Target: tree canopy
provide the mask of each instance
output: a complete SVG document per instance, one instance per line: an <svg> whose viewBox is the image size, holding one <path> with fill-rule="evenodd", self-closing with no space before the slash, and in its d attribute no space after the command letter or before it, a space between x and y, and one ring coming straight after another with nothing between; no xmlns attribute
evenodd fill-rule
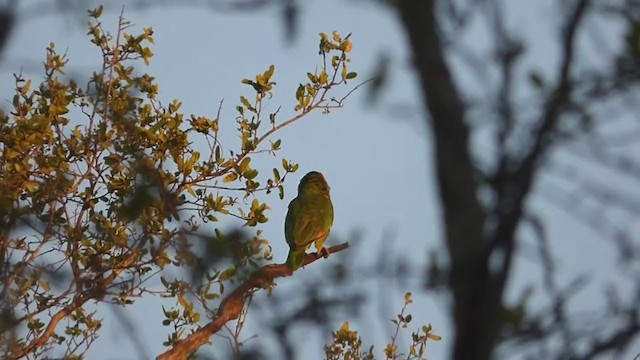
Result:
<svg viewBox="0 0 640 360"><path fill-rule="evenodd" d="M63 78L68 59L51 43L47 50L44 79L39 85L17 74L11 110L0 113L1 174L0 181L3 322L2 345L6 358L39 358L63 353L65 358L81 358L101 333L101 303L113 303L126 307L143 295L178 299L175 307L164 309L164 325L170 330L164 344L169 350L158 358L185 358L209 341L210 336L231 320L240 318L254 291L271 288L276 278L293 274L284 264L267 264L272 260L269 240L262 238L259 225L269 221L266 211L270 206L255 194L276 194L282 200L286 176L298 170L298 164L277 157L283 140L276 138L279 130L317 111L327 114L343 105L348 96L362 84L351 84L357 73L349 70L350 36L320 34L319 48L320 65L306 74L295 92L296 107L265 112L265 104L272 101L276 66L272 65L251 79L242 79L248 90L236 106L235 129L223 129L220 112L223 102L214 116L182 114L180 100L162 104L157 98L159 88L152 75L141 72L143 66L152 59L153 30L149 27L138 33L130 33L131 23L121 15L116 34L103 29L100 7L90 12L89 39L101 53L101 66L84 85ZM243 230L226 232L219 228L202 230L203 226L217 223L222 216L240 219ZM337 343L329 350L333 357L341 354L340 341L353 341L346 324L336 335ZM257 156L273 156L271 171L254 169L250 161ZM334 253L346 249L347 243L329 248ZM310 253L304 262L308 265L320 257ZM350 89L338 98L335 90L346 87Z"/></svg>
<svg viewBox="0 0 640 360"><path fill-rule="evenodd" d="M530 358L587 359L610 356L635 356L640 330L640 302L638 220L640 214L638 124L635 114L640 58L640 7L635 1L601 2L586 0L547 2L484 0L358 1L394 16L406 41L407 55L382 52L370 79L364 81L351 67L352 50L368 34L320 33L319 43L304 45L319 56L284 98L274 92L284 67L266 63L257 75L238 80L245 88L236 105L216 99L214 114L185 114L180 101L159 101L159 85L146 66L153 59L153 29L136 29L121 15L115 31L103 28L102 6L90 12L89 39L97 49L99 68L82 81L64 75L73 69L73 58L59 52L53 42L47 49L42 82L16 73L13 95L0 112L0 197L2 333L0 338L5 358L84 357L103 332L105 304L131 309L139 299L153 297L165 300L154 325L167 331L162 359L188 357L224 330L231 349L238 358L260 357L239 336L247 320L261 316L255 294L264 294L270 315L262 325L278 343L283 358L292 359L306 345L292 342L289 330L294 323L310 324L324 335L326 359L425 358L439 329L412 323L415 295L384 286L386 277L397 284L407 281L449 305L446 339L452 359ZM335 310L362 307L364 297L343 291L335 297L320 296L319 286L274 260L271 245L285 240L266 236L261 230L272 220L269 208L291 194L296 171L307 163L304 157L282 158L286 130L313 113L326 115L339 110L366 84L367 107L380 109L388 86L401 71L415 81L415 111L429 138L428 161L403 170L378 161L381 176L413 176L424 168L433 178L439 228L437 246L428 250L429 234L412 234L411 250L392 258L382 245L380 263L345 262L323 273L332 283L350 286L369 276L405 305L392 320L390 340L384 344L361 337L351 317ZM298 23L308 3L290 0L204 0L190 5L217 11L281 10L287 43L301 33ZM17 2L0 7L0 52L21 20ZM70 13L77 2L34 3L39 11ZM329 248L333 260L351 256L355 237ZM140 11L182 2L131 0ZM319 253L309 253L303 263L312 269L329 264ZM279 312L282 300L296 293L299 304L288 314ZM390 194L417 190L392 188L375 189L379 204ZM589 271L571 274L565 265L577 257ZM285 277L300 281L295 293L277 286ZM394 107L393 116L401 119L408 106ZM596 245L581 238L587 228ZM232 220L236 227L220 226ZM411 261L425 249L418 262Z"/></svg>

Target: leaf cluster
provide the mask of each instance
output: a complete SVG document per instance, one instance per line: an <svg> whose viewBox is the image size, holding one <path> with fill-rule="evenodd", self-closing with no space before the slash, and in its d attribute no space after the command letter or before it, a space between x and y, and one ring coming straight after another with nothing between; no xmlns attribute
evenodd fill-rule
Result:
<svg viewBox="0 0 640 360"><path fill-rule="evenodd" d="M427 341L438 341L442 338L435 334L431 325L422 326L419 330L411 333L411 342L409 346L407 354L398 352L397 340L401 328L407 328L412 320L412 314L405 314L407 306L412 303L411 293L406 293L404 297L405 304L396 318L391 320L395 327L395 331L390 341L384 349L385 359L392 360L404 358L408 360L425 359L425 355ZM374 350L373 345L366 351L362 351L362 340L356 331L350 329L349 323L345 321L341 327L337 332L333 332L332 342L324 347L325 355L325 359L330 360L371 360L375 359Z"/></svg>
<svg viewBox="0 0 640 360"><path fill-rule="evenodd" d="M87 313L86 306L90 301L115 303L127 307L144 295L177 299L175 307L163 308L165 326L174 325L164 345L171 346L198 327L203 314L214 316L216 303L228 284L241 282L266 261L272 260L269 240L263 238L258 227L269 220L266 195L277 190L280 199L284 198L284 183L287 175L298 170L298 164L284 158L275 162L270 171L262 171L254 163L255 157L278 156L283 141L273 138L276 132L315 111L341 107L344 101L330 98L331 91L346 80L317 82L310 85L317 92L289 118L281 121L279 111L266 114L263 105L273 97L275 65L244 83L250 86L250 95L240 97L235 119L237 138L222 135L222 129L230 124L222 116L222 102L214 117L184 114L179 99L165 104L157 98L160 88L152 75L140 72L140 64L149 64L152 58L153 31L150 27L135 33L134 25L121 16L114 34L103 28L101 7L89 12L88 37L100 53L100 65L84 86L63 77L69 61L52 43L47 47L43 81L37 86L19 74L15 76L15 91L9 112L0 111L0 254L2 258L2 310L9 315L0 337L4 358L38 357L58 348L81 359L98 335L101 324L99 313ZM200 231L203 224L222 224L231 224L256 229L253 235L217 228ZM331 68L333 80L348 61L346 44L327 52L339 52L339 61Z"/></svg>

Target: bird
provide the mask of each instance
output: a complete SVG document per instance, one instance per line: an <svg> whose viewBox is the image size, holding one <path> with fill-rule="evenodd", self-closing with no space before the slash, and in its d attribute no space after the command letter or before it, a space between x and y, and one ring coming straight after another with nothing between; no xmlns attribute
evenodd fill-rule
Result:
<svg viewBox="0 0 640 360"><path fill-rule="evenodd" d="M293 272L302 266L307 249L314 243L317 251L327 258L329 254L324 245L333 224L334 216L334 211L330 196L330 188L323 175L316 171L311 171L302 178L298 186L298 195L289 204L285 222L285 238L290 248L286 263Z"/></svg>

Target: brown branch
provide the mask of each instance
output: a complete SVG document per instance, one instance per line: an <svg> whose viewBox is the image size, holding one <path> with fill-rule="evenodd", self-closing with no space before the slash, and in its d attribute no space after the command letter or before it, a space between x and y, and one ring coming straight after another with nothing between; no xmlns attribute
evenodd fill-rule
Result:
<svg viewBox="0 0 640 360"><path fill-rule="evenodd" d="M532 148L524 157L515 171L503 174L504 179L498 179L500 184L498 190L498 207L499 223L492 237L492 253L496 250L503 252L504 260L496 274L494 281L496 286L503 289L508 276L515 244L514 239L514 233L523 216L523 207L531 188L541 160L546 154L551 144L551 139L561 118L566 105L570 103L573 83L571 76L572 67L575 61L575 44L577 40L578 29L587 12L591 0L580 0L568 20L564 33L562 45L563 49L556 87L548 99L541 119L541 123L536 133Z"/></svg>
<svg viewBox="0 0 640 360"><path fill-rule="evenodd" d="M562 58L555 89L548 100L545 109L541 126L537 132L532 150L527 155L521 165L517 175L524 177L530 175L548 146L547 138L553 131L559 120L562 108L569 101L572 84L571 77L571 71L575 56L575 45L578 27L585 15L591 0L580 0L575 9L567 24L563 39L563 45Z"/></svg>
<svg viewBox="0 0 640 360"><path fill-rule="evenodd" d="M274 126L255 140L254 144L255 148L276 132L285 127L301 119L316 110L335 108L341 108L344 106L343 102L355 91L364 85L371 81L371 79L365 81L357 85L339 100L331 99L336 105L330 106L326 97L331 89L335 86L342 84L344 82L334 82L338 72L337 67L334 72L333 79L330 85L322 87L323 91L318 93L320 97L317 101L306 108L299 114L279 124ZM218 170L213 173L206 176L201 175L190 181L183 181L178 187L178 191L184 190L187 186L196 184L202 181L219 177L226 174L240 163L247 156L254 152L254 150L247 149L236 156L234 161L229 165Z"/></svg>
<svg viewBox="0 0 640 360"><path fill-rule="evenodd" d="M99 293L90 288L88 291L80 292L72 301L72 302L53 315L46 328L38 338L29 344L23 346L13 350L13 355L12 353L10 359L20 359L36 351L48 342L55 333L56 328L60 322L76 310L80 308L88 301L99 296ZM113 270L111 274L103 280L100 286L105 288L114 282L125 269L134 264L139 255L134 250L123 262L118 269Z"/></svg>
<svg viewBox="0 0 640 360"><path fill-rule="evenodd" d="M276 278L287 277L293 275L293 271L284 263L282 264L272 264L264 266L253 274L250 278L232 292L221 302L216 315L211 322L179 342L171 349L158 356L156 360L186 359L189 355L196 351L203 345L208 342L210 337L217 332L228 322L239 318L245 305L245 300L253 294L256 290L268 288L271 286ZM303 266L308 265L323 257L321 252L307 254L303 262ZM328 253L334 253L342 251L349 247L349 243L343 243L327 249Z"/></svg>
<svg viewBox="0 0 640 360"><path fill-rule="evenodd" d="M593 347L581 358L588 359L599 358L599 355L611 352L619 352L618 356L629 346L640 332L640 316L637 315L639 309L635 306L629 310L627 324L623 327L614 332L606 338L595 341L591 346ZM638 359L637 355L634 359Z"/></svg>

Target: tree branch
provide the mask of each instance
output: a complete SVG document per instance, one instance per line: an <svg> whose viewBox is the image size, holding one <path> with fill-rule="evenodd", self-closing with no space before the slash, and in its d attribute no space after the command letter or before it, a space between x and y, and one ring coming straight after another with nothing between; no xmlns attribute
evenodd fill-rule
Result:
<svg viewBox="0 0 640 360"><path fill-rule="evenodd" d="M221 329L227 322L237 319L241 314L245 304L245 300L259 289L265 289L270 287L276 278L292 276L294 272L284 263L282 264L272 264L264 266L253 274L250 278L232 292L221 302L216 315L211 322L179 342L171 349L158 356L156 360L185 359L203 345L208 342L210 337ZM324 256L319 252L307 254L302 265L309 265ZM349 247L349 243L343 243L327 249L328 253L335 253L344 250Z"/></svg>
<svg viewBox="0 0 640 360"><path fill-rule="evenodd" d="M502 185L497 189L499 205L498 209L499 223L492 237L492 253L496 250L502 251L504 260L495 276L496 286L503 288L507 278L515 245L514 236L516 229L522 218L524 204L533 184L540 163L552 143L551 139L565 107L570 101L572 89L571 69L575 60L574 53L578 27L586 13L591 0L579 0L572 14L569 18L563 37L563 47L561 63L555 89L547 100L540 126L536 132L532 148L524 157L515 171L503 175L506 179L502 179L497 183Z"/></svg>
<svg viewBox="0 0 640 360"><path fill-rule="evenodd" d="M94 298L98 298L101 294L93 289L89 289L81 292L67 305L52 316L47 326L40 336L31 343L15 349L11 355L10 359L19 359L28 355L36 351L49 341L54 334L56 328L60 322L71 314L76 310L80 308L88 301ZM133 265L138 257L138 253L132 253L124 260L118 269L113 270L111 274L103 280L99 286L104 289L115 281L124 270Z"/></svg>
<svg viewBox="0 0 640 360"><path fill-rule="evenodd" d="M454 302L454 316L456 327L456 342L467 349L459 353L454 350L454 358L461 359L484 358L477 348L488 346L483 328L485 323L470 320L483 307L484 299L478 298L477 288L482 286L487 271L484 261L487 246L483 237L485 216L476 195L478 185L475 178L469 148L469 129L465 121L465 109L445 58L435 14L436 10L435 0L421 1L405 0L399 2L398 6L413 49L414 61L421 82L423 98L431 116L430 123L435 144L437 180L444 217L445 235L451 263L450 281Z"/></svg>

